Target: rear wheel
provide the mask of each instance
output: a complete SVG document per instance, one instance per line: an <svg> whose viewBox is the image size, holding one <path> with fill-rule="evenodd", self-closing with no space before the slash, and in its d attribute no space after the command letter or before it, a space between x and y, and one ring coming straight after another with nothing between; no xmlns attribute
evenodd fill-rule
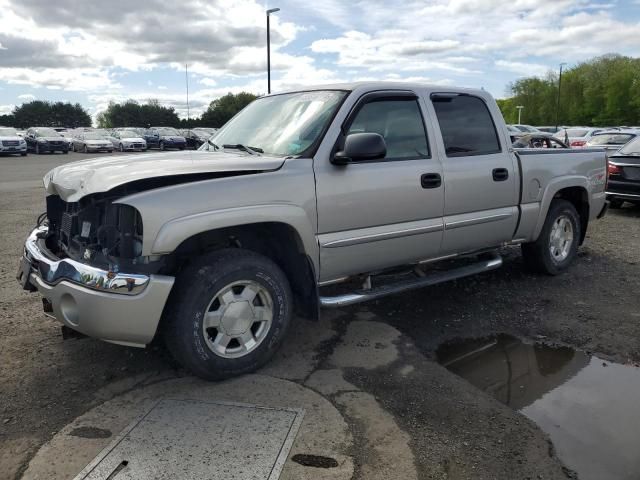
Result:
<svg viewBox="0 0 640 480"><path fill-rule="evenodd" d="M551 203L544 225L538 239L534 242L522 245L522 252L525 263L529 270L540 273L545 273L551 275L556 275L566 270L576 256L581 232L581 226L579 217L574 205L564 199L555 199Z"/></svg>
<svg viewBox="0 0 640 480"><path fill-rule="evenodd" d="M202 256L181 272L176 281L164 318L164 337L168 347L178 362L198 376L212 381L251 372L268 362L279 347L288 329L293 308L291 291L287 278L278 266L268 258L250 251L238 249L224 249Z"/></svg>

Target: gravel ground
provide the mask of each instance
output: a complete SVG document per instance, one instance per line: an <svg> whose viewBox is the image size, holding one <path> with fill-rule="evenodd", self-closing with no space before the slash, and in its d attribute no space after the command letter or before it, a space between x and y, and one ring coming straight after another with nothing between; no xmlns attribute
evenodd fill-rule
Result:
<svg viewBox="0 0 640 480"><path fill-rule="evenodd" d="M387 323L399 331L397 362L377 369L345 368L346 380L374 396L409 436L419 478L566 478L571 475L557 459L546 436L532 423L436 364L433 354L440 343L459 338L482 336L504 332L519 337L572 346L621 363L640 363L640 301L637 295L639 262L640 208L626 207L591 225L587 239L574 266L565 274L554 278L524 274L518 248L505 249L505 267L488 274L412 292L335 312L334 328L339 334L316 348L315 368L330 368L325 361L341 343L350 323L355 319ZM14 276L25 235L45 207L41 178L52 166L83 157L78 154L0 159L0 323L3 332L0 341L0 479L18 478L35 451L57 431L78 416L107 399L135 387L141 375L175 377L184 375L159 347L141 350L116 346L91 339L62 340L58 323L43 316L39 296L21 291ZM350 424L355 438L361 438L366 427L354 421ZM372 452L356 448L353 453L356 465Z"/></svg>

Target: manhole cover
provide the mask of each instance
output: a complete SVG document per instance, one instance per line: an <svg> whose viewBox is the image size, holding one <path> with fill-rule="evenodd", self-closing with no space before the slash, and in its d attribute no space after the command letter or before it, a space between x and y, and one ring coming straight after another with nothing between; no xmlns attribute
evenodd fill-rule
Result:
<svg viewBox="0 0 640 480"><path fill-rule="evenodd" d="M222 402L206 402L174 399L161 401L142 417L130 425L81 472L74 480L125 480L195 478L200 479L260 479L275 480L279 477L302 420L303 410L272 408Z"/></svg>

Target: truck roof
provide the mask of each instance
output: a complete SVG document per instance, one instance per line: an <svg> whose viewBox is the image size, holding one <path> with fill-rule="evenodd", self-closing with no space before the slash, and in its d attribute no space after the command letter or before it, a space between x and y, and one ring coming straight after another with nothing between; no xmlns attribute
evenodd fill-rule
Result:
<svg viewBox="0 0 640 480"><path fill-rule="evenodd" d="M468 88L438 85L436 84L425 84L416 82L384 81L362 81L358 82L351 82L331 84L304 86L294 89L290 89L283 91L270 94L275 95L294 92L318 90L337 90L354 91L358 90L367 91L396 89L397 90L425 90L429 92L464 93L471 94L486 98L492 98L488 92L482 89Z"/></svg>

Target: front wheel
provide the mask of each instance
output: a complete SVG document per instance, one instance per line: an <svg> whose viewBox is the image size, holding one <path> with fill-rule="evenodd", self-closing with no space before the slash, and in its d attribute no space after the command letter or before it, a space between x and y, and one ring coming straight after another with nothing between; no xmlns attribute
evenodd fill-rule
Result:
<svg viewBox="0 0 640 480"><path fill-rule="evenodd" d="M159 149L162 151L166 150L165 149L165 145L163 141L159 142Z"/></svg>
<svg viewBox="0 0 640 480"><path fill-rule="evenodd" d="M525 263L528 269L535 272L556 275L567 269L576 256L581 236L581 225L579 216L573 204L563 199L556 199L552 201L540 235L536 241L522 245L522 252Z"/></svg>
<svg viewBox="0 0 640 480"><path fill-rule="evenodd" d="M35 149L35 153L39 155L40 153L41 155L41 151L39 145L36 143Z"/></svg>
<svg viewBox="0 0 640 480"><path fill-rule="evenodd" d="M124 152L124 149L123 144L119 144L119 148L120 152Z"/></svg>
<svg viewBox="0 0 640 480"><path fill-rule="evenodd" d="M293 309L291 289L286 276L278 266L268 258L250 251L239 249L225 249L200 256L178 276L164 318L164 338L169 349L178 362L198 376L210 380L217 380L251 372L266 364L280 346L288 329Z"/></svg>

